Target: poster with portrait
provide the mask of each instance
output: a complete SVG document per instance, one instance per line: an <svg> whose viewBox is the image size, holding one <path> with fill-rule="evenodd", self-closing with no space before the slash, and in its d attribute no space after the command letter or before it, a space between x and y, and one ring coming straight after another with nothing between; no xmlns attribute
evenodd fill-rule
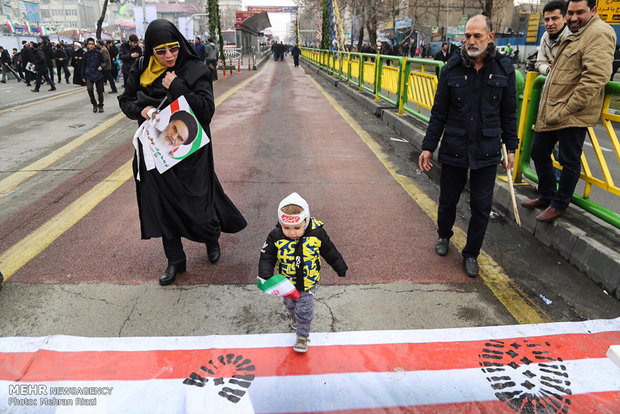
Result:
<svg viewBox="0 0 620 414"><path fill-rule="evenodd" d="M141 141L147 170L157 168L159 173L163 173L189 156L208 143L210 139L202 128L185 98L181 96L157 114L155 118L145 122L139 127L134 136L134 145L137 149L137 140Z"/></svg>

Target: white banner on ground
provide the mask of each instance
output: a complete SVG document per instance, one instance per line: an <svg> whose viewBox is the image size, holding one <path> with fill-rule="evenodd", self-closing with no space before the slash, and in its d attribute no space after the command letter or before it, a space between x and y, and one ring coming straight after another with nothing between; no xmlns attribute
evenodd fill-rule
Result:
<svg viewBox="0 0 620 414"><path fill-rule="evenodd" d="M585 322L432 330L312 333L309 352L297 355L292 349L296 334L147 338L87 338L60 336L37 338L12 337L0 339L0 413L144 412L155 413L233 412L297 412L364 411L492 413L537 412L561 413L570 412L616 412L620 398L620 368L604 356L609 346L620 343L620 323L620 318Z"/></svg>

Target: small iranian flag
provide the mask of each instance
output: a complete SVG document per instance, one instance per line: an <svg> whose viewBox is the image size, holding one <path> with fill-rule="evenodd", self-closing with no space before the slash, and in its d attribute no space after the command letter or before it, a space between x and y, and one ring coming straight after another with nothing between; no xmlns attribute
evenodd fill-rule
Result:
<svg viewBox="0 0 620 414"><path fill-rule="evenodd" d="M47 28L46 30L45 26L40 25L42 26L39 26L39 31L41 36L46 36L47 34Z"/></svg>
<svg viewBox="0 0 620 414"><path fill-rule="evenodd" d="M28 34L31 34L31 28L28 21L25 21L25 27Z"/></svg>
<svg viewBox="0 0 620 414"><path fill-rule="evenodd" d="M11 34L14 34L15 32L15 27L11 19L9 18L10 19L6 21L6 24Z"/></svg>
<svg viewBox="0 0 620 414"><path fill-rule="evenodd" d="M277 274L267 280L258 277L257 285L259 289L268 294L291 299L297 299L301 296L291 281L284 276L279 274Z"/></svg>

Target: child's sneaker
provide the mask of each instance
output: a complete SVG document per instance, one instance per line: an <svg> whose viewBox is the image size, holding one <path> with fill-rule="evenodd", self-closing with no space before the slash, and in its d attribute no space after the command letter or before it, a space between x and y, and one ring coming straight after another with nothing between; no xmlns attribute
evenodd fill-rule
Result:
<svg viewBox="0 0 620 414"><path fill-rule="evenodd" d="M296 319L294 315L290 315L291 321L289 325L292 330L296 331L297 329L297 324Z"/></svg>
<svg viewBox="0 0 620 414"><path fill-rule="evenodd" d="M294 346L294 351L301 353L303 353L307 352L308 348L308 344L307 344L310 340L306 337L298 335L297 340Z"/></svg>

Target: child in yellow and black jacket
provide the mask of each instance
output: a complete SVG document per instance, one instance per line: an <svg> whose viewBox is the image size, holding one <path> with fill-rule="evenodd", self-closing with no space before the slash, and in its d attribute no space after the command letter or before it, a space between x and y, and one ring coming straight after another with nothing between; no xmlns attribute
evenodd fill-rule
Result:
<svg viewBox="0 0 620 414"><path fill-rule="evenodd" d="M271 231L261 250L259 265L259 278L268 279L273 276L275 266L276 272L288 278L296 287L300 294L300 298L296 299L284 298L284 304L294 320L291 325L297 331L297 340L293 350L300 352L306 352L310 328L314 313L314 297L316 286L320 279L321 255L340 277L344 277L348 268L343 258L330 239L323 227L323 223L310 216L309 208L307 202L296 193L292 193L281 202L278 208L278 215L279 221L275 229Z"/></svg>

